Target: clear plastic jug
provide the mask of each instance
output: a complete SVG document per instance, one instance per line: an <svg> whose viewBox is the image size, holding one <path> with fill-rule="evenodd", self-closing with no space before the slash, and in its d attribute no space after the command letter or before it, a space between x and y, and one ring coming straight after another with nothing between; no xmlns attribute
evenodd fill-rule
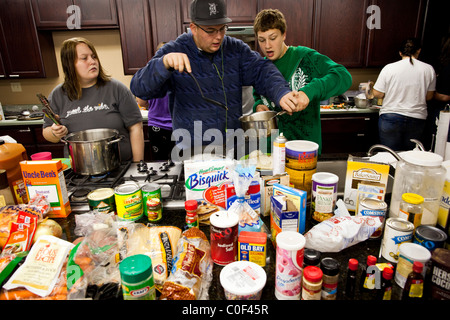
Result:
<svg viewBox="0 0 450 320"><path fill-rule="evenodd" d="M8 181L16 203L19 204L28 202L26 191L26 188L23 181L22 173L20 165L20 161L27 160L27 154L25 149L22 144L14 143L6 143L4 140L0 139L0 169L6 170L7 176Z"/></svg>
<svg viewBox="0 0 450 320"><path fill-rule="evenodd" d="M397 162L396 167L392 192L389 213L389 217L398 217L400 205L403 193L415 193L420 195L424 198L422 219L421 224L435 226L437 222L440 200L443 190L446 174L446 170L442 165L443 159L440 155L430 152L413 150L401 153L402 160Z"/></svg>

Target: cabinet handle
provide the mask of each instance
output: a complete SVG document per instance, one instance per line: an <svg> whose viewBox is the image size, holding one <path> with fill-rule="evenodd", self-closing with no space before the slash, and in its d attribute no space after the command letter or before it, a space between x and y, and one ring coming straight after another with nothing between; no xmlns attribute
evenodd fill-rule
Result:
<svg viewBox="0 0 450 320"><path fill-rule="evenodd" d="M29 127L26 129L21 129L17 131L21 132L31 132L31 130Z"/></svg>
<svg viewBox="0 0 450 320"><path fill-rule="evenodd" d="M5 78L5 75L0 75L0 78Z"/></svg>
<svg viewBox="0 0 450 320"><path fill-rule="evenodd" d="M363 133L359 133L358 132L357 137L363 137L366 135Z"/></svg>
<svg viewBox="0 0 450 320"><path fill-rule="evenodd" d="M19 78L19 75L15 75L13 74L8 76L11 78Z"/></svg>

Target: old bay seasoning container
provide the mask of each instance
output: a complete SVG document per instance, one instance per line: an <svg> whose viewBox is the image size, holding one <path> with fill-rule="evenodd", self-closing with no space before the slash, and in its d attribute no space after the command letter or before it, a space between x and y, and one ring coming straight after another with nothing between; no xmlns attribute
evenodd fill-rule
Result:
<svg viewBox="0 0 450 320"><path fill-rule="evenodd" d="M136 254L126 258L120 263L119 268L121 278L123 295L124 300L156 300L156 294L153 275L151 258L143 254Z"/></svg>
<svg viewBox="0 0 450 320"><path fill-rule="evenodd" d="M162 219L162 211L161 192L161 188L159 184L153 183L146 183L141 187L142 193L143 210L143 214L147 217L149 222L156 222Z"/></svg>
<svg viewBox="0 0 450 320"><path fill-rule="evenodd" d="M143 215L142 192L139 185L133 182L128 182L118 186L114 189L115 193L115 198L117 214L119 220L126 221L135 221L140 219Z"/></svg>
<svg viewBox="0 0 450 320"><path fill-rule="evenodd" d="M100 213L108 213L116 211L115 200L114 189L110 188L101 188L92 191L87 195L88 203L91 210L95 210Z"/></svg>

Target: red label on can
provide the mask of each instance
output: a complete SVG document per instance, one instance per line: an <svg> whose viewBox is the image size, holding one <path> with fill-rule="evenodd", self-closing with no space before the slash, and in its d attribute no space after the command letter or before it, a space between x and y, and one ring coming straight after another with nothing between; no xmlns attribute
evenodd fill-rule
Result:
<svg viewBox="0 0 450 320"><path fill-rule="evenodd" d="M237 244L238 236L238 224L232 227L222 228L216 227L211 224L210 228L211 254L212 259L216 264L221 265L226 265L232 262L236 261L238 248Z"/></svg>

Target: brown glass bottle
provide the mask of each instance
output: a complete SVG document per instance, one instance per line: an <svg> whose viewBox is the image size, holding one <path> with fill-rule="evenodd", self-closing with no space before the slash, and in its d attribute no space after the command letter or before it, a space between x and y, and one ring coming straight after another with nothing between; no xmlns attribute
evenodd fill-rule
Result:
<svg viewBox="0 0 450 320"><path fill-rule="evenodd" d="M413 264L413 270L408 276L405 283L402 294L402 300L409 300L422 299L424 290L424 278L422 274L423 268L423 264L416 260Z"/></svg>

